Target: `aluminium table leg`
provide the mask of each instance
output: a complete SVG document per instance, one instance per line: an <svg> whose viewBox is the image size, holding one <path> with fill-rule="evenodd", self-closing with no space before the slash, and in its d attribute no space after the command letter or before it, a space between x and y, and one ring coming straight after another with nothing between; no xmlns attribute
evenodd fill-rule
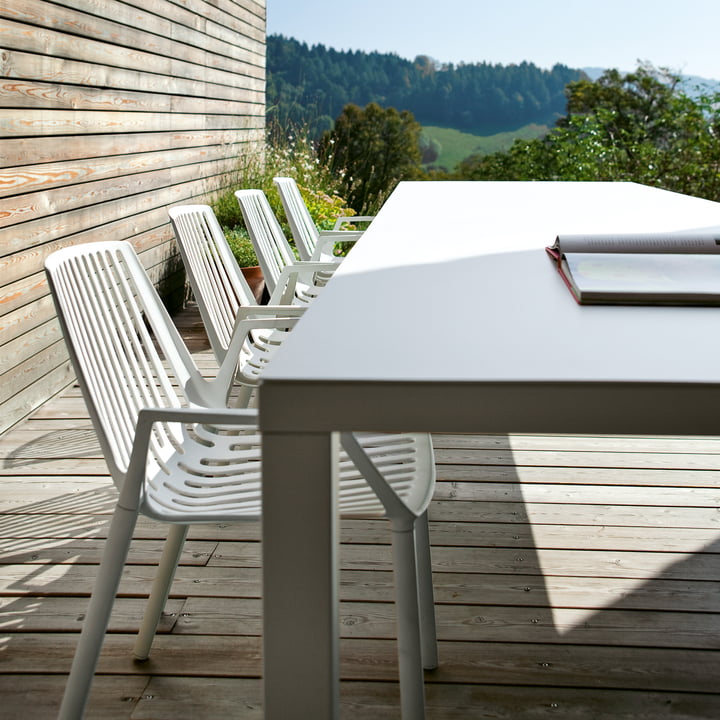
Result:
<svg viewBox="0 0 720 720"><path fill-rule="evenodd" d="M337 438L329 433L291 433L263 432L263 610L265 719L270 720L329 720L339 717L338 582L338 528L336 493L337 481L336 472Z"/></svg>

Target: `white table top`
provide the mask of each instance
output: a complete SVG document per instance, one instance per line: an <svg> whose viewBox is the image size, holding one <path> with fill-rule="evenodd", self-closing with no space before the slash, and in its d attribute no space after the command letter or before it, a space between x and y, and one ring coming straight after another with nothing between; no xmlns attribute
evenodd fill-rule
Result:
<svg viewBox="0 0 720 720"><path fill-rule="evenodd" d="M719 308L577 306L544 250L559 233L632 232L697 228L720 224L720 204L629 183L531 183L427 182L401 184L315 304L311 306L265 373L265 381L430 383L463 382L667 382L720 383L720 332L707 332L720 318Z"/></svg>

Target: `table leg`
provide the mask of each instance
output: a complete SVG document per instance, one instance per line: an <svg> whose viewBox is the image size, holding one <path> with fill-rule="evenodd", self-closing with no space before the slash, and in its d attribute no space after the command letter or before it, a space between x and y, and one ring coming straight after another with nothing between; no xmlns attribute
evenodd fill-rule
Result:
<svg viewBox="0 0 720 720"><path fill-rule="evenodd" d="M338 584L337 572L338 534L336 491L337 485L337 437L328 433L287 433L265 432L263 436L263 607L265 719L270 720L328 720L339 717Z"/></svg>

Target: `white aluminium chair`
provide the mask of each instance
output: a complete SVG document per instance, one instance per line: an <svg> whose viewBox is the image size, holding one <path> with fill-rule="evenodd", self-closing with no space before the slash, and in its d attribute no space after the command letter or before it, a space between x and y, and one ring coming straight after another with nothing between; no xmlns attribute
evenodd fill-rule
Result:
<svg viewBox="0 0 720 720"><path fill-rule="evenodd" d="M258 305L234 257L211 206L198 204L171 207L169 212L179 250L214 354L219 364L225 361L236 324L242 320L250 330L238 360L237 376L240 391L235 401L238 406L246 405L263 369L281 340L284 333L304 311L305 306L291 306L297 274L287 273L287 281L276 287L268 305Z"/></svg>
<svg viewBox="0 0 720 720"><path fill-rule="evenodd" d="M276 287L285 284L288 273L296 277L293 304L307 304L315 298L337 267L337 263L333 261L326 262L302 261L297 259L263 191L252 189L246 189L235 192L268 289L272 296Z"/></svg>
<svg viewBox="0 0 720 720"><path fill-rule="evenodd" d="M135 648L136 658L145 658L168 594L189 523L258 519L261 508L261 443L255 410L224 407L236 374L236 359L249 329L239 322L215 380L206 380L199 372L129 243L100 242L64 248L46 258L46 271L68 349L86 404L119 496L59 713L60 720L79 720L83 714L136 521L141 513L171 526ZM342 432L341 440L347 454L339 458L339 507L345 515L389 518L392 530L398 605L401 698L404 719L422 717L424 707L422 665L436 662L434 637L420 623L423 599L433 598L422 585L430 580L427 538L421 537L427 525L416 521L425 517L434 486L434 463L428 435L355 435Z"/></svg>
<svg viewBox="0 0 720 720"><path fill-rule="evenodd" d="M333 230L319 230L313 220L294 178L277 176L272 179L276 186L301 260L305 261L332 260L339 261L343 258L334 255L333 249L335 244L339 242L355 242L362 234L363 230L343 230L342 226L349 223L368 222L373 220L375 216L361 216L341 217L336 220Z"/></svg>
<svg viewBox="0 0 720 720"><path fill-rule="evenodd" d="M192 289L218 362L223 363L239 317L248 318L264 310L269 317L280 317L294 311L298 317L304 311L305 307L271 306L257 306L250 290L244 280L212 209L204 204L172 207L170 213L178 243ZM428 670L437 666L437 657L429 539L427 514L423 513L415 522L418 565L418 584L422 628L423 664ZM264 352L252 372L239 372L237 379L239 383L248 385L248 392L254 387L271 355ZM273 331L272 341L279 345L293 326ZM403 692L409 695L419 693L410 689L416 680L405 680ZM342 450L341 461L347 460L346 450ZM405 634L414 632L406 629Z"/></svg>

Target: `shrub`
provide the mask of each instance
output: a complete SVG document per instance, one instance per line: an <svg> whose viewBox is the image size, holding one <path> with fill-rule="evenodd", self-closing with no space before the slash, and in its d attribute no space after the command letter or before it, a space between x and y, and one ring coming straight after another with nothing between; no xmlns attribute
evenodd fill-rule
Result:
<svg viewBox="0 0 720 720"><path fill-rule="evenodd" d="M237 189L250 188L263 190L287 238L292 242L291 232L277 191L273 182L274 176L285 176L295 178L315 223L322 229L331 229L337 217L354 215L346 202L338 193L339 181L326 166L321 163L306 133L301 132L284 134L274 127L269 134L270 139L265 149L264 160L261 153L252 153L243 157L236 171L231 187L217 195L211 205L241 266L256 262L254 252L250 253L251 246L237 200L233 194Z"/></svg>
<svg viewBox="0 0 720 720"><path fill-rule="evenodd" d="M223 228L228 243L240 267L250 267L258 265L258 260L246 228L237 227L232 228Z"/></svg>

